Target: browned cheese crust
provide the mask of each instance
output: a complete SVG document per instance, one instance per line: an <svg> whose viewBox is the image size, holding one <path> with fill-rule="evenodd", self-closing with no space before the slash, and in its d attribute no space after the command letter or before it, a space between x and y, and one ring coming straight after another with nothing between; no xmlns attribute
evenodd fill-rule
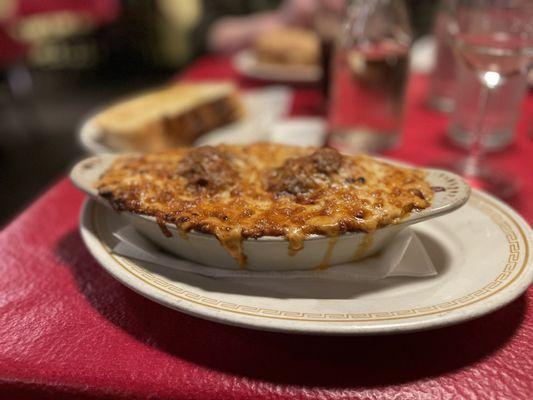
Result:
<svg viewBox="0 0 533 400"><path fill-rule="evenodd" d="M332 236L345 232L372 232L378 228L397 223L413 211L429 207L434 194L422 171L394 166L363 155L351 156L342 155L333 149L297 147L259 143L245 146L220 145L215 147L182 148L155 154L120 156L97 183L99 194L108 200L115 210L155 216L166 233L165 223L175 224L179 230L186 232L193 230L215 235L233 256L244 262L241 247L242 239L266 236L283 236L288 239L292 250L300 249L306 236L313 234Z"/></svg>

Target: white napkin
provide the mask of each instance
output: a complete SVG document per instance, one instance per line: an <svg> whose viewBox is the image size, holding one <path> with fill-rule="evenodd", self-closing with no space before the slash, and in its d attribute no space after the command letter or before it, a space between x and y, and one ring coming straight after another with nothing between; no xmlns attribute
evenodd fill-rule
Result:
<svg viewBox="0 0 533 400"><path fill-rule="evenodd" d="M392 243L376 255L356 262L333 266L323 270L295 271L264 271L230 270L205 266L167 253L160 249L140 234L132 226L125 226L118 229L113 235L120 241L111 249L115 254L155 264L188 273L194 273L213 278L230 279L265 279L286 278L340 280L344 281L375 280L395 276L424 277L436 275L437 272L426 250L414 231L408 228L398 234Z"/></svg>

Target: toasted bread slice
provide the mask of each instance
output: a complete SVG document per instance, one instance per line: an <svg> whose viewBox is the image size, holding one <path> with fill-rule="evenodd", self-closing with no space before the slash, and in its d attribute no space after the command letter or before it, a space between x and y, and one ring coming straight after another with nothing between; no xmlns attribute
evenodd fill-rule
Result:
<svg viewBox="0 0 533 400"><path fill-rule="evenodd" d="M254 43L254 49L257 60L264 63L288 65L315 65L319 63L320 51L320 45L318 37L314 32L297 28L287 28L268 32L258 37Z"/></svg>
<svg viewBox="0 0 533 400"><path fill-rule="evenodd" d="M111 148L118 150L129 150L154 151L179 146L190 145L200 136L209 131L240 119L243 113L243 108L236 88L233 84L226 82L199 82L197 83L180 83L154 90L120 102L97 114L92 120L100 134L99 140Z"/></svg>

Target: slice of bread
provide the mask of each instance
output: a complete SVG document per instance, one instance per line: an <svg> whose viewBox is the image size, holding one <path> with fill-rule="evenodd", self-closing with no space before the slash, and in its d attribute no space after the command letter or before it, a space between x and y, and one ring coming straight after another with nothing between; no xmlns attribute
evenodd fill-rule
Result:
<svg viewBox="0 0 533 400"><path fill-rule="evenodd" d="M178 146L191 145L200 136L209 131L238 120L243 114L243 108L236 87L228 82L195 82L193 83L178 83L144 93L113 105L96 115L91 122L95 124L99 135L99 141L116 150L126 150L155 151Z"/></svg>
<svg viewBox="0 0 533 400"><path fill-rule="evenodd" d="M319 63L320 51L320 45L318 36L313 32L308 30L297 28L286 28L268 32L258 37L254 43L254 50L258 61L265 63L289 65L315 65Z"/></svg>

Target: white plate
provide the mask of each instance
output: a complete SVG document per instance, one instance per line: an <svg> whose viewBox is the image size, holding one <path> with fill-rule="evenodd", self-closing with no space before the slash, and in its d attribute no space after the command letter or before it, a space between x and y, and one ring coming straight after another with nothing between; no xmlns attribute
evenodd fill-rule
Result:
<svg viewBox="0 0 533 400"><path fill-rule="evenodd" d="M242 96L246 114L241 120L209 132L201 136L197 141L196 145L214 145L219 143L244 144L268 139L269 132L274 124L286 116L291 108L293 93L289 87L282 85L273 85L263 88L247 90ZM119 150L108 147L99 140L101 134L97 126L92 121L92 117L99 111L95 111L83 121L78 131L79 140L84 149L91 154L115 153Z"/></svg>
<svg viewBox="0 0 533 400"><path fill-rule="evenodd" d="M258 329L297 333L334 334L369 334L402 332L429 329L456 323L474 318L494 310L513 300L527 289L533 278L531 230L524 220L504 204L480 192L474 192L467 204L460 209L443 217L423 222L412 227L422 240L438 271L438 275L430 278L388 278L380 281L349 283L303 280L280 280L276 291L266 289L261 280L220 280L182 272L112 254L109 250L117 239L112 234L118 224L122 224L120 215L93 201L86 201L81 216L81 234L89 250L107 271L121 282L141 294L159 303L186 313L218 322Z"/></svg>
<svg viewBox="0 0 533 400"><path fill-rule="evenodd" d="M252 50L247 49L236 53L233 59L233 64L236 70L240 72L244 76L256 79L279 82L310 83L318 82L322 75L322 71L320 66L308 65L281 65L259 62L256 58Z"/></svg>

